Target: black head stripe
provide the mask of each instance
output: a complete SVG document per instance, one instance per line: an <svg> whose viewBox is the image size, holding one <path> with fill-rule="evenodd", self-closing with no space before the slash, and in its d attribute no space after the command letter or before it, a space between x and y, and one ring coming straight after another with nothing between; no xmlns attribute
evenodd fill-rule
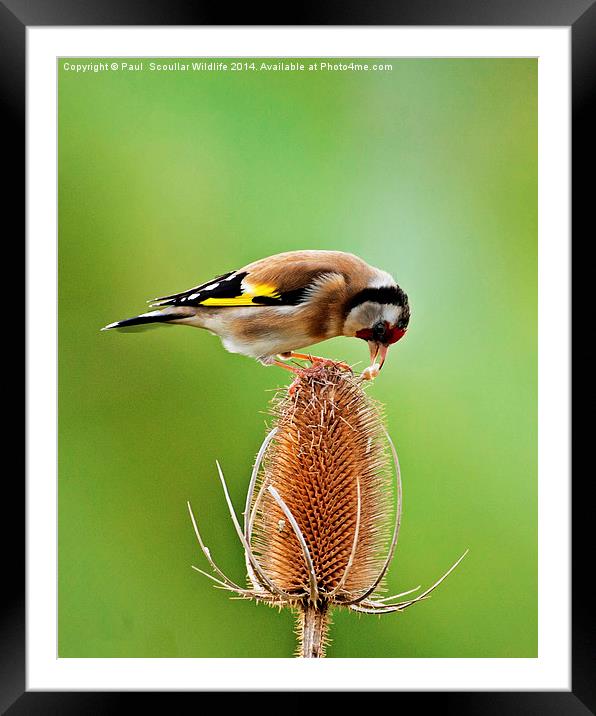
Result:
<svg viewBox="0 0 596 716"><path fill-rule="evenodd" d="M347 313L355 307L367 301L383 304L392 304L398 306L404 306L408 305L408 298L405 292L398 286L391 286L389 287L367 288L354 295L347 305Z"/></svg>

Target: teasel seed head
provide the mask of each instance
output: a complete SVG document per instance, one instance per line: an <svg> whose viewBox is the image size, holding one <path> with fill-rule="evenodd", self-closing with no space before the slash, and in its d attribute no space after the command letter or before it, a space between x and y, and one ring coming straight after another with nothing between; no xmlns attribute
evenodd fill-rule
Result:
<svg viewBox="0 0 596 716"><path fill-rule="evenodd" d="M249 586L245 589L230 581L216 565L203 542L189 503L189 510L199 544L218 577L199 571L243 598L251 598L276 606L293 608L297 613L298 655L309 659L325 656L330 608L343 606L354 611L380 614L403 610L426 598L459 563L467 551L436 583L415 598L399 602L392 601L416 591L419 587L395 596L381 598L385 574L396 548L401 516L402 494L398 456L384 425L381 406L366 395L361 380L338 365L318 363L301 371L289 390L281 391L272 402L273 425L258 454L249 483L242 528L236 517L219 463L218 470L232 518L245 552ZM396 478L392 478L391 456Z"/></svg>
<svg viewBox="0 0 596 716"><path fill-rule="evenodd" d="M379 406L368 398L358 382L346 370L317 366L301 377L291 394L284 390L274 404L276 433L265 455L264 468L257 483L252 507L256 507L252 547L265 573L289 594L309 594L313 573L318 600L349 601L369 588L379 573L387 553L394 500L386 441ZM313 567L304 558L304 546L281 505L281 501L291 513L304 540Z"/></svg>

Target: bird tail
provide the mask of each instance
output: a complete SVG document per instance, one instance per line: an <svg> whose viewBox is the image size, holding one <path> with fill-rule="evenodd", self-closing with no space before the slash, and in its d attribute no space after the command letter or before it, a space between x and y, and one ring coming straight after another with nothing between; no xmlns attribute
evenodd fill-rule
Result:
<svg viewBox="0 0 596 716"><path fill-rule="evenodd" d="M185 319L193 316L195 312L182 308L168 308L144 313L134 317L111 323L102 328L101 331L118 328L124 328L148 324L159 323L166 323Z"/></svg>

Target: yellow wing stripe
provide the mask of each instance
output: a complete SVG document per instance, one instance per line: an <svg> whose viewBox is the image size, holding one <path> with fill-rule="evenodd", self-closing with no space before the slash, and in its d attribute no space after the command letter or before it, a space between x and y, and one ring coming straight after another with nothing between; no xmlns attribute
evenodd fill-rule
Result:
<svg viewBox="0 0 596 716"><path fill-rule="evenodd" d="M228 298L207 298L200 302L200 305L207 306L240 306L253 305L252 300L256 297L261 297L280 298L278 290L275 286L268 284L246 284L247 291L236 297Z"/></svg>
<svg viewBox="0 0 596 716"><path fill-rule="evenodd" d="M235 298L209 298L200 302L200 306L235 306L252 305L252 295L243 295Z"/></svg>

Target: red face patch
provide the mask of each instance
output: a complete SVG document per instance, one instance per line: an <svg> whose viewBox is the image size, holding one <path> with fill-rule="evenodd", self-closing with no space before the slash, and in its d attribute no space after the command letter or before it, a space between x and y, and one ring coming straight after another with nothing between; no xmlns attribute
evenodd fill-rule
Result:
<svg viewBox="0 0 596 716"><path fill-rule="evenodd" d="M362 339L368 341L373 339L373 333L372 329L361 329L356 332L355 336Z"/></svg>
<svg viewBox="0 0 596 716"><path fill-rule="evenodd" d="M372 329L362 329L356 332L356 337L369 341L373 341L381 343L385 345L390 345L395 343L401 339L405 334L407 330L395 327L391 328L387 322L385 322L385 329L382 336L378 336L378 333Z"/></svg>
<svg viewBox="0 0 596 716"><path fill-rule="evenodd" d="M387 333L387 337L385 341L386 344L390 345L400 340L405 334L406 330L395 327L393 328L388 328Z"/></svg>

